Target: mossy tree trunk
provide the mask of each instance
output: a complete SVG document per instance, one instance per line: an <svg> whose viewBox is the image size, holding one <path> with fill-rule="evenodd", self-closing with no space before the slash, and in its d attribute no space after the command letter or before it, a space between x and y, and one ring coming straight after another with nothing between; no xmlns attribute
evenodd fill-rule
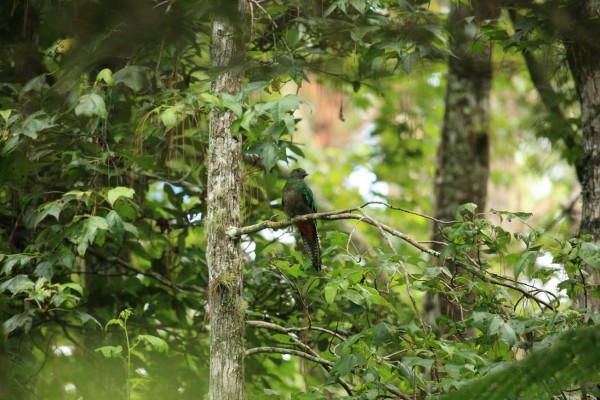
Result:
<svg viewBox="0 0 600 400"><path fill-rule="evenodd" d="M243 269L239 240L232 240L225 234L228 227L239 227L240 217L242 136L231 132L231 127L236 117L233 112L213 109L210 115L209 137L207 213L206 229L207 233L207 258L209 269L210 363L210 380L209 399L214 400L242 400L244 396L244 328ZM211 46L211 58L213 67L221 72L214 82L212 88L213 94L217 96L223 93L235 94L241 90L242 76L231 67L241 64L244 58L246 23L246 0L222 1L216 4L212 23Z"/></svg>
<svg viewBox="0 0 600 400"><path fill-rule="evenodd" d="M565 42L568 63L573 75L580 102L581 114L581 123L583 135L583 159L581 163L582 207L582 217L580 229L580 233L591 235L595 243L600 243L600 45L598 41L600 33L600 26L598 22L600 15L600 1L596 0L574 2L575 9L571 10L573 25L567 34ZM600 275L598 270L588 266L581 272L586 290L578 297L578 302L581 307L586 307L588 316L600 313L600 299L589 294L600 285Z"/></svg>
<svg viewBox="0 0 600 400"><path fill-rule="evenodd" d="M453 7L448 22L448 28L451 35L451 49L454 55L449 58L449 67L447 75L446 105L440 144L438 150L435 183L435 217L442 220L453 220L458 206L465 203L476 203L479 211L484 210L486 200L489 169L489 122L490 94L492 77L491 48L480 35L479 21L483 19L497 18L499 9L494 2L472 1L472 8L461 2ZM459 299L451 300L444 296L431 294L428 298L426 306L428 318L432 323L441 315L456 321L461 319L461 305ZM440 226L435 226L431 239L437 242L444 242ZM437 244L433 247L439 251L444 245Z"/></svg>

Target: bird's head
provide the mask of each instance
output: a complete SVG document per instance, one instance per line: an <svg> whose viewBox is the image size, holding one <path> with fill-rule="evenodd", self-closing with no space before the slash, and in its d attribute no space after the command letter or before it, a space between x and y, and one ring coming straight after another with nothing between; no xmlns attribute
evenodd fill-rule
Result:
<svg viewBox="0 0 600 400"><path fill-rule="evenodd" d="M297 169L292 170L290 176L292 178L297 178L302 179L308 175L308 174L304 169L300 168L295 168Z"/></svg>

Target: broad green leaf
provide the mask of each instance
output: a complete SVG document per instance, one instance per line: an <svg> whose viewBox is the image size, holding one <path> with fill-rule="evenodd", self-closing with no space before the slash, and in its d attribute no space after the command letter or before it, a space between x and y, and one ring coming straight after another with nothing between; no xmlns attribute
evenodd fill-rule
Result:
<svg viewBox="0 0 600 400"><path fill-rule="evenodd" d="M131 188L123 187L116 187L108 191L107 195L107 199L111 206L112 208L114 204L118 198L122 196L126 198L132 199L135 193L135 190Z"/></svg>
<svg viewBox="0 0 600 400"><path fill-rule="evenodd" d="M60 200L51 202L47 203L41 206L35 219L34 226L35 227L44 219L49 215L53 216L58 223L60 214L65 204Z"/></svg>
<svg viewBox="0 0 600 400"><path fill-rule="evenodd" d="M343 293L343 297L360 306L366 306L364 297L357 293L353 291L348 291Z"/></svg>
<svg viewBox="0 0 600 400"><path fill-rule="evenodd" d="M588 265L597 270L600 270L600 246L595 243L586 242L582 244L579 252L579 256L582 260L584 262Z"/></svg>
<svg viewBox="0 0 600 400"><path fill-rule="evenodd" d="M134 92L139 92L147 85L146 68L139 66L129 66L120 70L113 74L113 79L115 85L121 84L129 88Z"/></svg>
<svg viewBox="0 0 600 400"><path fill-rule="evenodd" d="M19 328L23 328L25 332L28 332L31 327L33 321L33 317L37 311L35 309L31 309L22 313L14 315L3 323L3 334L7 335L12 332Z"/></svg>
<svg viewBox="0 0 600 400"><path fill-rule="evenodd" d="M108 86L113 86L114 81L113 79L113 75L111 70L107 68L106 68L104 69L103 69L98 73L96 78L96 82L101 82L101 81L105 82Z"/></svg>
<svg viewBox="0 0 600 400"><path fill-rule="evenodd" d="M514 278L518 278L521 273L525 270L533 265L537 259L538 253L537 251L525 251L517 261L513 267Z"/></svg>
<svg viewBox="0 0 600 400"><path fill-rule="evenodd" d="M168 350L168 343L164 340L161 338L155 336L149 335L143 334L145 335L138 335L137 340L139 341L143 341L147 343L156 351L160 352L164 352Z"/></svg>
<svg viewBox="0 0 600 400"><path fill-rule="evenodd" d="M274 166L277 161L282 157L282 149L277 146L277 145L270 141L262 141L254 144L251 148L249 152L256 154L260 157L266 171L270 171Z"/></svg>
<svg viewBox="0 0 600 400"><path fill-rule="evenodd" d="M105 346L95 349L95 351L100 353L106 358L119 358L122 352L122 346L118 345L119 346Z"/></svg>
<svg viewBox="0 0 600 400"><path fill-rule="evenodd" d="M287 113L295 111L298 107L302 100L299 96L290 94L285 96L280 100L276 104L276 108L273 109L273 118L275 122L281 121Z"/></svg>
<svg viewBox="0 0 600 400"><path fill-rule="evenodd" d="M253 109L247 109L242 116L240 123L241 128L242 128L248 132L251 132L251 124L255 117L256 113L257 112Z"/></svg>
<svg viewBox="0 0 600 400"><path fill-rule="evenodd" d="M88 322L92 321L102 329L102 326L99 321L92 316L84 312L77 310L73 310L72 312L75 317L82 323L80 324L85 324Z"/></svg>
<svg viewBox="0 0 600 400"><path fill-rule="evenodd" d="M100 95L93 93L91 94L87 94L80 97L79 102L75 109L75 114L78 116L83 116L87 117L98 116L102 118L107 117L107 112L104 100Z"/></svg>
<svg viewBox="0 0 600 400"><path fill-rule="evenodd" d="M17 267L22 268L28 265L31 259L27 256L22 254L14 254L6 257L6 259L2 268L2 273L6 275L10 275L14 267L19 266Z"/></svg>
<svg viewBox="0 0 600 400"><path fill-rule="evenodd" d="M404 71L408 74L411 74L414 69L421 58L420 54L417 50L408 54L403 58L402 63L402 67Z"/></svg>
<svg viewBox="0 0 600 400"><path fill-rule="evenodd" d="M388 324L384 323L380 323L373 327L373 338L375 346L379 347L392 340L393 338Z"/></svg>
<svg viewBox="0 0 600 400"><path fill-rule="evenodd" d="M69 282L65 283L58 286L60 292L61 291L67 288L71 289L77 292L81 295L83 295L83 287L78 283L73 282Z"/></svg>
<svg viewBox="0 0 600 400"><path fill-rule="evenodd" d="M161 112L160 117L161 122L163 123L166 128L171 129L177 126L178 121L177 110L175 107L168 107L163 111Z"/></svg>
<svg viewBox="0 0 600 400"><path fill-rule="evenodd" d="M117 325L124 329L125 329L125 325L122 319L110 319L106 324L104 328L104 330L105 330L109 329L107 328L113 325Z"/></svg>
<svg viewBox="0 0 600 400"><path fill-rule="evenodd" d="M331 281L329 282L328 282L324 289L324 295L325 299L328 304L332 304L335 299L338 289L338 282L336 281Z"/></svg>
<svg viewBox="0 0 600 400"><path fill-rule="evenodd" d="M8 290L14 295L23 292L33 289L35 285L33 281L26 275L20 274L6 281L0 285L0 293L4 292Z"/></svg>
<svg viewBox="0 0 600 400"><path fill-rule="evenodd" d="M90 216L82 222L82 226L80 230L73 234L72 238L77 244L77 251L80 256L84 255L89 245L95 241L98 230L108 230L108 225L106 219L98 216Z"/></svg>
<svg viewBox="0 0 600 400"><path fill-rule="evenodd" d="M138 209L136 204L132 202L128 201L116 201L113 207L114 209L124 221L131 221L135 220L138 214ZM127 225L125 225L125 226L127 230Z"/></svg>
<svg viewBox="0 0 600 400"><path fill-rule="evenodd" d="M130 223L126 222L123 223L123 224L125 231L131 233L134 237L138 238L139 236L139 232L136 226Z"/></svg>
<svg viewBox="0 0 600 400"><path fill-rule="evenodd" d="M245 85L243 89L242 93L247 94L256 91L261 91L268 87L270 82L266 81L259 81L257 82L251 82Z"/></svg>
<svg viewBox="0 0 600 400"><path fill-rule="evenodd" d="M413 357L415 356L408 357L408 356L402 358L402 362L408 367L420 366L424 368L425 368L425 370L429 371L433 365L434 361L433 359L418 357Z"/></svg>
<svg viewBox="0 0 600 400"><path fill-rule="evenodd" d="M460 221L464 220L464 216L462 215L467 214L474 215L477 207L477 205L473 203L466 203L459 206L456 211L456 219Z"/></svg>
<svg viewBox="0 0 600 400"><path fill-rule="evenodd" d="M500 335L499 333L500 338L510 346L512 346L516 343L517 339L516 335L512 327L507 323L503 323L501 327L500 328Z"/></svg>
<svg viewBox="0 0 600 400"><path fill-rule="evenodd" d="M123 237L125 230L124 223L123 221L116 211L112 210L106 215L106 220L108 227L109 231L114 235L115 235L116 239L120 241Z"/></svg>
<svg viewBox="0 0 600 400"><path fill-rule="evenodd" d="M43 261L37 265L35 270L34 271L34 276L41 277L45 278L47 281L51 282L52 278L54 274L54 265L52 262L48 261Z"/></svg>
<svg viewBox="0 0 600 400"><path fill-rule="evenodd" d="M491 317L488 333L493 335L498 333L503 325L505 324L504 320L498 315L493 315L492 319Z"/></svg>
<svg viewBox="0 0 600 400"><path fill-rule="evenodd" d="M0 110L0 116L2 117L6 124L8 124L10 115L11 115L12 111L11 109L7 109L3 110Z"/></svg>
<svg viewBox="0 0 600 400"><path fill-rule="evenodd" d="M365 364L366 360L364 356L360 354L344 354L335 364L329 373L333 376L342 376L350 374L355 367L361 366Z"/></svg>
<svg viewBox="0 0 600 400"><path fill-rule="evenodd" d="M222 97L222 101L223 107L232 111L233 111L238 118L241 118L243 113L243 109L241 103L235 97L230 94L226 93L223 93Z"/></svg>

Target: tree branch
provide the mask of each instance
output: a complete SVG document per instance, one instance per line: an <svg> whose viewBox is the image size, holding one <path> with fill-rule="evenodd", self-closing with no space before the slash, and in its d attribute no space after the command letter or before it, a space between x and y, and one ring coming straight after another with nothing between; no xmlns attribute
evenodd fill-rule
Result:
<svg viewBox="0 0 600 400"><path fill-rule="evenodd" d="M245 355L248 356L253 354L264 353L271 353L288 354L297 356L314 362L325 366L332 367L334 366L334 363L328 360L326 360L320 357L311 355L303 351L292 349L281 348L275 347L257 347L245 350Z"/></svg>
<svg viewBox="0 0 600 400"><path fill-rule="evenodd" d="M276 331L281 333L285 333L305 331L312 330L323 332L333 336L345 342L346 338L338 333L325 328L320 327L316 326L294 327L285 327L272 323L264 321L256 320L251 320L246 322L246 325L255 327L268 329Z"/></svg>
<svg viewBox="0 0 600 400"><path fill-rule="evenodd" d="M232 227L227 230L227 235L234 239L244 234L254 233L267 228L274 229L278 229L289 226L297 222L318 219L330 220L351 219L359 220L359 222L364 222L399 238L420 251L436 258L440 258L439 252L425 246L420 242L409 236L364 214L358 215L352 212L362 212L361 209L369 205L377 204L386 206L400 211L407 212L406 210L390 206L389 204L377 201L372 201L358 207L303 215L279 222L271 220L248 226L238 228ZM453 258L447 257L445 261L472 274L485 282L508 288L516 291L539 304L543 305L552 311L556 311L555 307L549 303L537 297L516 284L514 285L486 276L486 271L482 268L477 269L471 267L464 263ZM442 223L448 223L421 214L411 213L417 215Z"/></svg>
<svg viewBox="0 0 600 400"><path fill-rule="evenodd" d="M162 275L153 271L140 269L117 257L111 256L106 256L93 249L88 249L89 252L102 259L108 262L113 262L128 270L156 280L166 286L179 292L183 292L192 291L201 293L205 292L205 289L194 285L192 286L178 284L166 278Z"/></svg>

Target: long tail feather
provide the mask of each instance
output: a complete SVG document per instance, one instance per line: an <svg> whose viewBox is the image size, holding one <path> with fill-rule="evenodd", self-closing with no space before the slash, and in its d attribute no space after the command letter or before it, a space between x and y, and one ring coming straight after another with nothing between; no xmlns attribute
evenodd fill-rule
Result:
<svg viewBox="0 0 600 400"><path fill-rule="evenodd" d="M322 263L321 262L321 255L320 240L315 221L305 221L297 224L302 239L307 253L310 255L313 268L318 271L321 270Z"/></svg>

